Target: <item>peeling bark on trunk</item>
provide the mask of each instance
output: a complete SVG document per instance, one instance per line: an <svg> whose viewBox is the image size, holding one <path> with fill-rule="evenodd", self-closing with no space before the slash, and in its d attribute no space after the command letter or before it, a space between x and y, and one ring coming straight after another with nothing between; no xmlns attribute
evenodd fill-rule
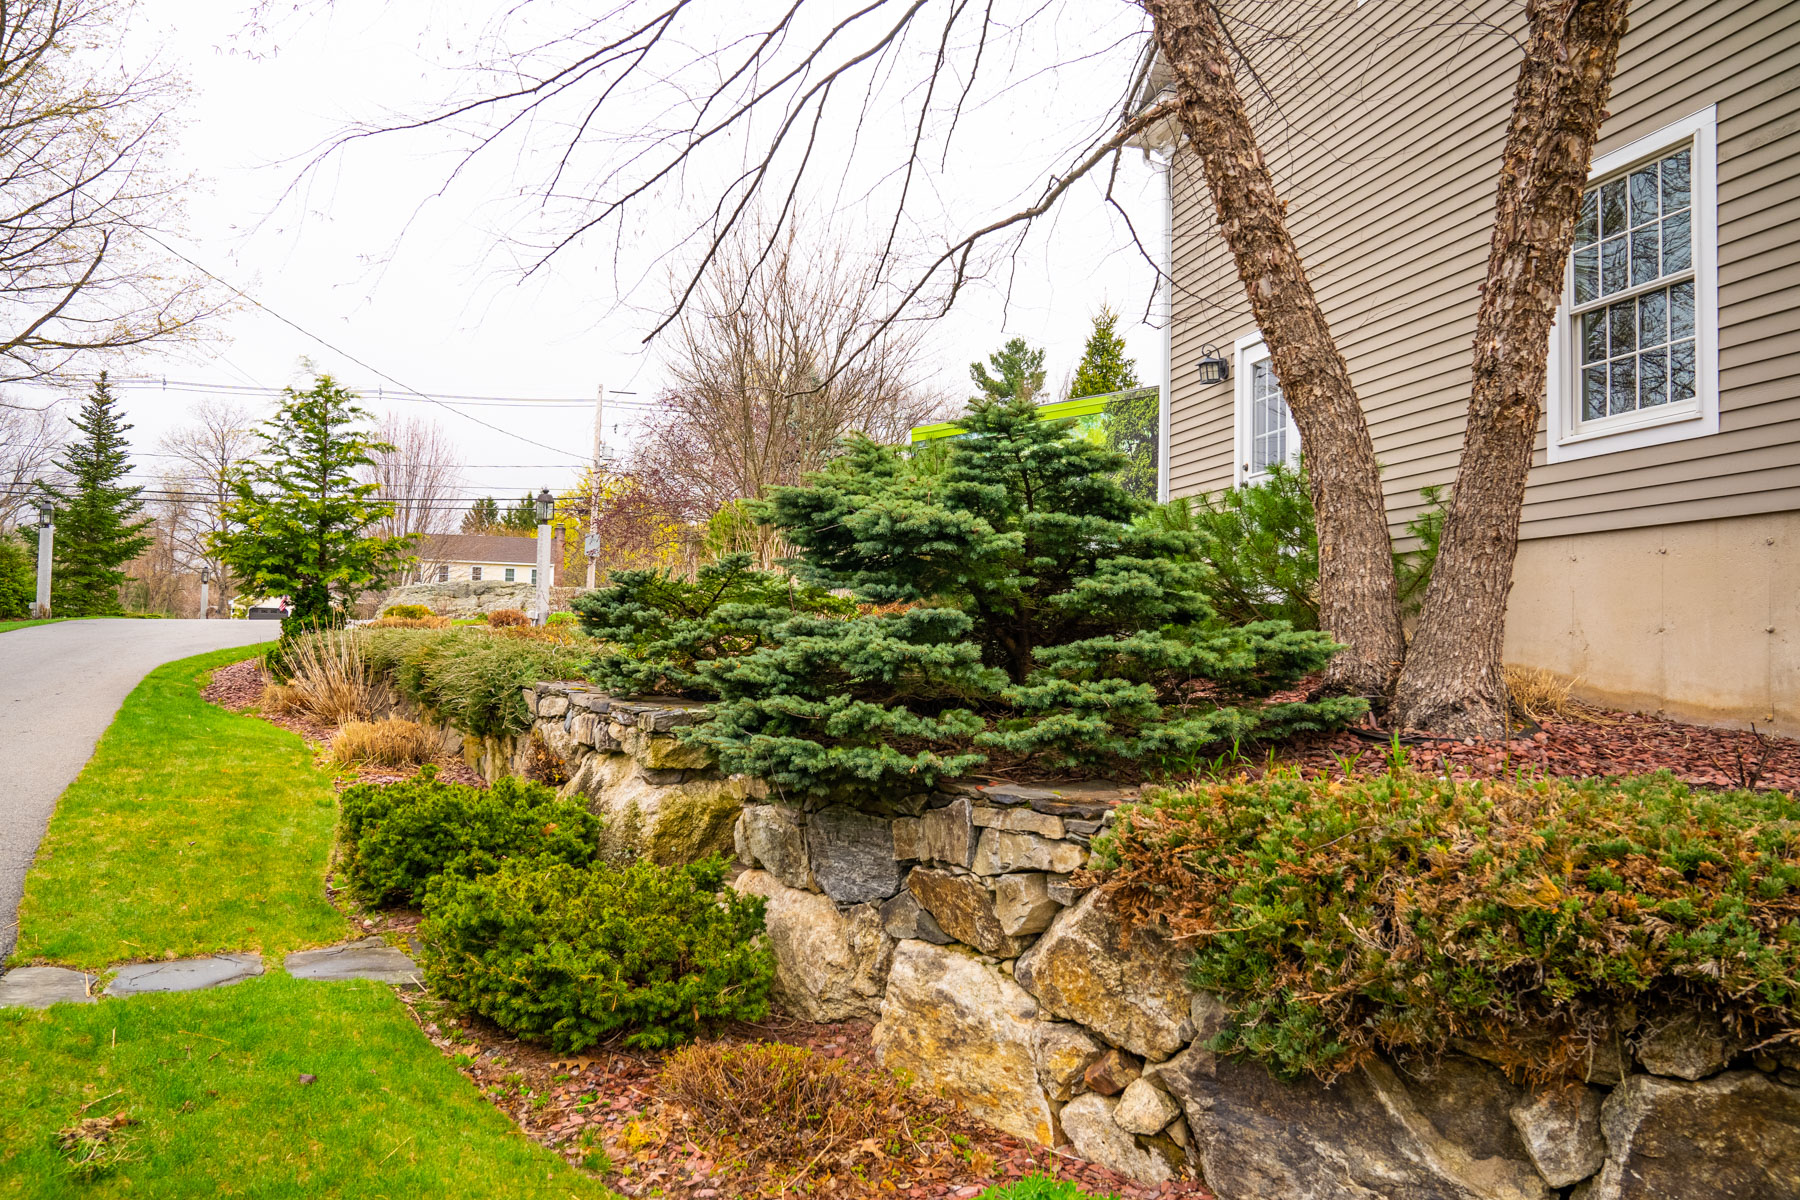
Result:
<svg viewBox="0 0 1800 1200"><path fill-rule="evenodd" d="M1529 40L1517 83L1497 196L1496 217L1475 340L1472 390L1459 472L1419 627L1398 684L1393 714L1396 725L1458 736L1505 736L1507 700L1502 661L1504 619L1516 553L1523 498L1545 389L1547 352L1593 146L1607 103L1629 0L1528 0Z"/></svg>
<svg viewBox="0 0 1800 1200"><path fill-rule="evenodd" d="M1232 253L1285 398L1299 430L1311 480L1320 555L1320 626L1348 647L1333 660L1326 686L1334 690L1383 698L1392 686L1404 651L1386 511L1372 441L1346 365L1313 292L1237 86L1225 33L1213 5L1203 0L1143 0L1154 21L1157 42L1174 75L1180 124L1202 164L1220 229Z"/></svg>

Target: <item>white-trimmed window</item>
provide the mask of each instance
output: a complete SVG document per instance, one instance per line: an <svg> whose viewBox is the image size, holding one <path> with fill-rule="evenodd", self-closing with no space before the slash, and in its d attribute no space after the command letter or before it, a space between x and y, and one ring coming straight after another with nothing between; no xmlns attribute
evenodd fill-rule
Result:
<svg viewBox="0 0 1800 1200"><path fill-rule="evenodd" d="M505 567L503 570L503 581L508 582L514 582L516 573L514 567Z"/></svg>
<svg viewBox="0 0 1800 1200"><path fill-rule="evenodd" d="M436 569L436 581L440 583L448 582L450 577L450 568L448 564L439 564Z"/></svg>
<svg viewBox="0 0 1800 1200"><path fill-rule="evenodd" d="M1710 108L1594 162L1581 208L1552 350L1547 412L1549 461L1560 461L1713 433L1718 429L1715 116Z"/></svg>
<svg viewBox="0 0 1800 1200"><path fill-rule="evenodd" d="M1236 457L1235 480L1238 485L1255 484L1266 477L1271 466L1278 463L1292 464L1300 455L1300 438L1269 359L1269 352L1259 334L1238 340L1236 348Z"/></svg>
<svg viewBox="0 0 1800 1200"><path fill-rule="evenodd" d="M471 581L482 581L482 576L483 568L479 566L472 566L470 576Z"/></svg>

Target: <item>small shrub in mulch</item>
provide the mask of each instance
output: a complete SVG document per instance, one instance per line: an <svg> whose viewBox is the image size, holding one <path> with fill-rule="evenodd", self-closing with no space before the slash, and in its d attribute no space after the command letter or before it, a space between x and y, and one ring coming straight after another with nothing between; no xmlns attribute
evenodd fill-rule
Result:
<svg viewBox="0 0 1800 1200"><path fill-rule="evenodd" d="M524 626L529 624L529 618L522 610L511 608L504 608L490 611L486 615L487 624L494 627Z"/></svg>
<svg viewBox="0 0 1800 1200"><path fill-rule="evenodd" d="M763 900L724 887L725 860L716 858L681 866L663 867L643 860L617 867L515 859L484 878L441 880L425 897L423 968L435 993L460 1008L480 1014L523 1040L545 1042L558 1051L577 1052L616 1036L630 1047L661 1048L680 1044L723 1022L765 1017L775 964L763 932Z"/></svg>
<svg viewBox="0 0 1800 1200"><path fill-rule="evenodd" d="M875 1164L883 1159L932 1153L927 1143L944 1140L944 1113L932 1110L887 1072L858 1070L843 1060L823 1058L807 1048L766 1042L694 1045L671 1056L662 1070L663 1093L693 1117L697 1127L716 1143L726 1143L749 1162L793 1173L816 1171L827 1174L849 1169L860 1161Z"/></svg>
<svg viewBox="0 0 1800 1200"><path fill-rule="evenodd" d="M469 879L489 874L515 858L581 865L592 860L601 822L579 802L561 799L547 786L518 778L504 778L490 788L440 781L429 765L411 780L383 785L357 783L342 792L339 835L345 850L344 866L352 893L369 904L416 903L445 878Z"/></svg>
<svg viewBox="0 0 1800 1200"><path fill-rule="evenodd" d="M1232 1018L1213 1048L1259 1058L1280 1074L1336 1075L1377 1053L1432 1055L1459 1037L1496 1045L1520 1076L1577 1074L1591 1044L1634 1014L1668 1001L1712 1009L1747 1030L1784 1029L1800 1014L1800 801L1779 792L1700 792L1665 774L1621 781L1530 779L1462 783L1401 767L1385 774L1332 780L1279 770L1264 777L1170 792L1122 813L1113 832L1096 841L1097 861L1113 884L1109 897L1137 919L1163 921L1193 952L1191 982L1226 999Z"/></svg>

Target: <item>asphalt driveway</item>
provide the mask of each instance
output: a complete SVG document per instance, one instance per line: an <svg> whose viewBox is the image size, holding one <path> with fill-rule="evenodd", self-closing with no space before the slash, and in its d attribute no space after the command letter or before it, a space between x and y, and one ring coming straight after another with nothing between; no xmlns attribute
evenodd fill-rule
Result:
<svg viewBox="0 0 1800 1200"><path fill-rule="evenodd" d="M80 772L127 694L151 669L166 662L213 650L273 640L280 632L279 622L102 619L63 622L0 633L0 963L13 950L23 883L58 797Z"/></svg>

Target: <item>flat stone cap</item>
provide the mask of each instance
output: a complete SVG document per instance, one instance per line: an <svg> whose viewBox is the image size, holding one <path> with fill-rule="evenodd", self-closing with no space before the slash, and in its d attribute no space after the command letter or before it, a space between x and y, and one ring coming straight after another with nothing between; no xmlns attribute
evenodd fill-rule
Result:
<svg viewBox="0 0 1800 1200"><path fill-rule="evenodd" d="M260 953L236 953L160 962L133 964L121 967L103 994L116 997L157 992L183 992L233 984L264 973Z"/></svg>
<svg viewBox="0 0 1800 1200"><path fill-rule="evenodd" d="M7 972L0 979L0 1007L20 1007L40 1009L59 1003L95 1003L97 998L92 992L97 977L85 972L59 967L20 967Z"/></svg>

